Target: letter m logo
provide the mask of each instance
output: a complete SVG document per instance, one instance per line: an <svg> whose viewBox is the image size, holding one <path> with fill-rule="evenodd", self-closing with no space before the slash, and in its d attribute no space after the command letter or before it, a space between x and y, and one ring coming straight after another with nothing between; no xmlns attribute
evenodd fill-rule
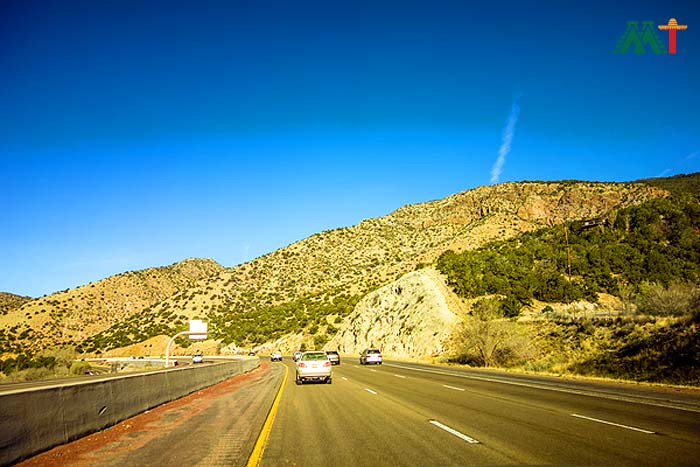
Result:
<svg viewBox="0 0 700 467"><path fill-rule="evenodd" d="M653 21L643 21L641 28L638 21L627 21L627 25L626 30L618 42L614 51L615 54L626 54L630 47L634 46L634 54L646 54L646 46L650 46L652 50L655 54L666 54L666 50L665 45L658 36L655 31Z"/></svg>

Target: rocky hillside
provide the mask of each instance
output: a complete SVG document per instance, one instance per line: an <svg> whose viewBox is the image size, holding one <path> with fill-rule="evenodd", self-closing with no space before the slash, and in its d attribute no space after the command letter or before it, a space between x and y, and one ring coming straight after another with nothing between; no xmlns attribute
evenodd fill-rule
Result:
<svg viewBox="0 0 700 467"><path fill-rule="evenodd" d="M522 233L568 221L602 216L610 211L668 195L664 189L640 183L547 182L523 182L481 187L434 201L402 207L383 217L365 220L354 226L322 232L244 264L226 270L211 260L189 260L167 267L127 273L29 302L0 322L0 342L36 349L57 344L78 344L79 350L98 353L136 343L161 334L168 334L184 328L188 319L199 318L209 321L210 337L217 339L225 346L257 346L292 335L306 336L301 339L322 345L355 309L360 299L422 265L433 263L445 250L462 251L474 249L490 241L511 238ZM357 310L372 310L371 298L365 298ZM396 343L396 353L407 352L405 344Z"/></svg>
<svg viewBox="0 0 700 467"><path fill-rule="evenodd" d="M203 318L209 321L213 336L222 340L224 344L255 345L278 339L284 335L311 331L315 334L323 331L327 319L340 320L352 312L354 304L363 296L395 280L423 263L431 263L445 250L461 251L478 247L490 241L510 238L525 232L571 220L602 216L611 210L643 202L651 198L667 196L665 190L642 184L626 183L620 184L579 182L533 183L512 183L478 188L435 201L405 206L383 217L365 220L355 226L322 232L252 261L227 270L202 282L199 286L166 299L153 308L154 313L177 310L191 318Z"/></svg>
<svg viewBox="0 0 700 467"><path fill-rule="evenodd" d="M380 347L386 356L392 358L421 358L441 355L445 350L454 327L466 310L464 305L445 285L445 281L433 268L425 268L405 275L396 281L381 288L365 296L357 305L354 312L348 316L334 338L327 344L327 348L337 349L343 354L356 355L366 348Z"/></svg>
<svg viewBox="0 0 700 467"><path fill-rule="evenodd" d="M57 345L68 345L77 343L128 319L137 313L149 315L149 319L157 320L156 316L149 314L150 308L178 291L195 287L199 281L222 272L224 268L213 260L189 259L168 266L123 273L92 283L25 302L22 306L10 311L6 316L0 316L0 350L37 350Z"/></svg>

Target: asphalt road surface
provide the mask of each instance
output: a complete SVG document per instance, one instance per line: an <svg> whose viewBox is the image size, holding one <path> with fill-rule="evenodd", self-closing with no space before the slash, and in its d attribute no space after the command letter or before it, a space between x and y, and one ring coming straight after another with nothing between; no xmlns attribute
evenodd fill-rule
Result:
<svg viewBox="0 0 700 467"><path fill-rule="evenodd" d="M334 368L333 384L294 384L294 368L290 359L284 359L289 371L277 414L260 461L261 466L423 466L494 465L654 465L700 465L700 398L697 391L688 393L643 388L632 385L613 385L505 374L500 372L464 371L427 366L388 362L380 366L362 366L347 359Z"/></svg>
<svg viewBox="0 0 700 467"><path fill-rule="evenodd" d="M53 449L19 464L26 467L47 466L243 466L253 461L264 467L291 466L375 466L546 465L666 466L700 465L700 392L512 374L497 371L469 370L393 362L375 366L361 366L354 360L346 359L334 368L333 384L294 384L294 363L287 357L283 363L264 362L260 368L122 422L109 429ZM274 400L278 400L277 410L264 446L259 435ZM256 442L263 447L261 457L252 456ZM286 365L288 371L284 388L279 392Z"/></svg>
<svg viewBox="0 0 700 467"><path fill-rule="evenodd" d="M269 410L281 384L284 371L281 366L263 363L261 367L244 374L235 376L221 383L195 392L178 400L164 404L144 413L123 421L109 428L47 451L20 463L20 467L143 467L178 466L220 467L240 467L246 465Z"/></svg>

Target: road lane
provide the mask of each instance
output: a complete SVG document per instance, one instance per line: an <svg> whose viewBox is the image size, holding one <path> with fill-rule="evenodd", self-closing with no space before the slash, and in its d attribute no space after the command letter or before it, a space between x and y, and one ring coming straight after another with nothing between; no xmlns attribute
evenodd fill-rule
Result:
<svg viewBox="0 0 700 467"><path fill-rule="evenodd" d="M291 367L286 389L282 395L279 409L261 462L262 466L296 465L305 466L331 465L335 467L348 466L375 466L456 465L480 463L501 464L510 462L509 458L481 445L473 445L434 426L426 416L384 397L378 388L343 378L346 369L343 365L334 367L334 380L332 385L320 384L295 385L292 362L285 362Z"/></svg>
<svg viewBox="0 0 700 467"><path fill-rule="evenodd" d="M235 376L221 383L196 392L176 401L164 404L147 412L123 421L112 427L47 451L19 464L20 467L57 466L95 467L124 466L136 467L185 466L218 467L245 466L273 400L282 381L283 367L263 363L261 367L244 374Z"/></svg>
<svg viewBox="0 0 700 467"><path fill-rule="evenodd" d="M688 411L664 407L666 401L658 405L632 401L643 396L638 388L625 394L619 388L598 383L591 390L598 391L598 396L587 395L580 385L556 382L563 390L539 387L556 383L545 379L516 377L508 385L485 373L475 379L447 373L418 371L405 364L367 367L345 360L335 371L333 385L288 386L282 397L277 420L261 465L437 465L488 464L655 465L697 465L696 456L699 451L700 423L691 401L685 401ZM480 443L472 445L453 433L450 429Z"/></svg>
<svg viewBox="0 0 700 467"><path fill-rule="evenodd" d="M628 384L593 382L582 380L564 380L557 378L502 374L496 378L490 377L483 379L483 373L478 370L443 369L433 366L431 373L413 370L410 364L390 365L394 372L402 372L415 378L422 378L425 374L429 381L453 382L458 387L457 380L472 393L494 399L500 399L516 404L571 414L583 411L587 415L596 414L602 418L613 418L622 423L633 425L650 426L652 430L669 437L692 441L697 440L700 423L700 390L679 391L667 388L644 387ZM416 365L415 369L423 369L422 365ZM527 384L523 385L523 377L527 380Z"/></svg>

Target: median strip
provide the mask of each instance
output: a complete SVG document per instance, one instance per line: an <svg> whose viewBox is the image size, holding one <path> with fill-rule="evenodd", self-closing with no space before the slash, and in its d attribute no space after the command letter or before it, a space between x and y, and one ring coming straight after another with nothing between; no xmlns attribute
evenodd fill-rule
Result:
<svg viewBox="0 0 700 467"><path fill-rule="evenodd" d="M442 429L455 436L471 444L479 444L479 441L464 434L448 426L443 424L436 420L430 420L429 422L435 426Z"/></svg>
<svg viewBox="0 0 700 467"><path fill-rule="evenodd" d="M600 419L598 419L577 414L571 414L571 416L592 421L599 423L618 427L643 433L648 434L655 434L655 432L639 428L621 424L616 423Z"/></svg>

